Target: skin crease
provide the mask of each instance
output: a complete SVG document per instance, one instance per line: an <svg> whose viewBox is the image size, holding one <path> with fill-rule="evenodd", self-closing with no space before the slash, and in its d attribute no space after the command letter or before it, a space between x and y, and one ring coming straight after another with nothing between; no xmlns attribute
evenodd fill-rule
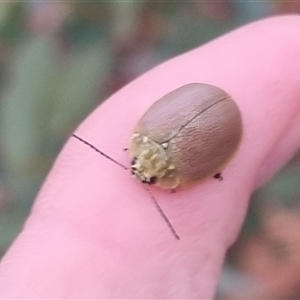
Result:
<svg viewBox="0 0 300 300"><path fill-rule="evenodd" d="M152 202L144 187L121 168L72 137L63 149L37 198L31 214L22 232L4 257L0 266L0 298L184 298L211 299L214 295L226 250L237 237L246 213L250 195L255 188L265 181L293 155L300 145L300 63L299 59L300 43L300 16L286 16L265 20L251 24L161 65L136 80L114 95L83 122L75 133L128 167L130 160L124 151L135 124L152 103L172 90L191 82L202 82L216 85L228 92L238 104L243 117L244 130L242 142L238 151L223 171L224 181L209 179L194 187L171 194L155 187L151 190L181 237L180 241L174 239Z"/></svg>

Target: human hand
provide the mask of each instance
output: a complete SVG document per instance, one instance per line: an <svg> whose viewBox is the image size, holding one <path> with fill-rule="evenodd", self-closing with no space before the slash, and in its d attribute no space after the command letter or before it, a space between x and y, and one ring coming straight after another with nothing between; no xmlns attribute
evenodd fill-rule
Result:
<svg viewBox="0 0 300 300"><path fill-rule="evenodd" d="M153 193L181 237L180 242L173 237L155 208L143 186L126 171L75 139L70 139L57 160L36 201L31 214L23 230L3 259L0 268L0 297L5 298L193 298L211 299L214 294L226 251L236 238L241 227L252 191L264 182L294 154L300 143L300 64L299 60L300 42L299 38L300 16L287 16L257 22L226 35L204 46L162 64L122 89L96 110L79 128L75 133L125 165L129 165L129 157L122 151L127 145L134 125L151 104L165 94L187 83L198 82L213 84L227 91L238 104L242 114L244 126L242 143L237 153L223 172L224 179L221 183L211 178L189 189L181 190L174 194L154 188Z"/></svg>

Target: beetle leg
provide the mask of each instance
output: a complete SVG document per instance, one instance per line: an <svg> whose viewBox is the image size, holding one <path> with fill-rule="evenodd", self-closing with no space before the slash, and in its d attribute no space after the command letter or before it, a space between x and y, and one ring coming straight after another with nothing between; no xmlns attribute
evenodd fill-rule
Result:
<svg viewBox="0 0 300 300"><path fill-rule="evenodd" d="M213 176L214 178L220 180L218 181L222 181L224 178L223 179L221 172L218 173Z"/></svg>

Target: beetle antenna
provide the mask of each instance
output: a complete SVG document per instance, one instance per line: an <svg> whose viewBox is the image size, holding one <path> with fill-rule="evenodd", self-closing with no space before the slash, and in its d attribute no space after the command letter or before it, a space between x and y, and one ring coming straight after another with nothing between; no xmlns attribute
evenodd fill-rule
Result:
<svg viewBox="0 0 300 300"><path fill-rule="evenodd" d="M146 185L146 189L148 192L150 196L150 197L154 204L156 208L167 224L167 225L175 238L178 240L180 240L180 238L167 216L165 214L160 206L151 192L149 188L149 185ZM70 135L77 139L81 142L88 146L100 154L108 159L121 167L126 170L129 170L129 168L118 162L111 157L106 154L85 140L74 134Z"/></svg>
<svg viewBox="0 0 300 300"><path fill-rule="evenodd" d="M150 184L146 185L146 189L148 192L150 196L150 197L159 213L165 221L170 230L174 237L178 240L180 240L180 238L172 224L162 209L158 203L150 190L149 185Z"/></svg>
<svg viewBox="0 0 300 300"><path fill-rule="evenodd" d="M97 152L100 153L100 154L108 159L121 167L126 170L130 170L128 168L114 159L103 152L101 151L97 148L88 142L78 136L74 134L72 134L72 136L80 141L90 147Z"/></svg>

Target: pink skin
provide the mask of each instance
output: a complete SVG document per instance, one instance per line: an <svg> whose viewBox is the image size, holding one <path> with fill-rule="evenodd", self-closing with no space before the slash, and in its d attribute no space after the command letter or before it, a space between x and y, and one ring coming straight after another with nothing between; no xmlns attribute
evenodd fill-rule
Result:
<svg viewBox="0 0 300 300"><path fill-rule="evenodd" d="M155 188L151 189L181 237L181 241L175 240L162 218L156 210L145 188L124 170L74 138L70 139L57 160L36 201L32 213L23 230L3 259L0 270L0 297L7 298L185 298L211 299L214 294L226 251L237 237L246 213L250 195L255 188L263 183L293 155L300 145L300 38L300 18L296 16L285 16L262 21L244 27L210 43L161 65L142 76L114 95L99 108L92 113L75 133L125 165L129 165L129 159L123 148L127 147L132 129L140 117L154 101L175 88L191 82L202 82L217 85L230 93L237 102L243 115L244 127L243 141L239 150L223 171L224 181L209 179L192 188L180 190L174 194Z"/></svg>

